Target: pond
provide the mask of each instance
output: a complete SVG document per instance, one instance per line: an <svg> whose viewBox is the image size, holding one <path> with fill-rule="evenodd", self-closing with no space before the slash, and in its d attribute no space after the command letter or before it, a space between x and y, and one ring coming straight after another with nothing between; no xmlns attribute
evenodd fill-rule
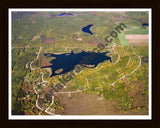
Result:
<svg viewBox="0 0 160 128"><path fill-rule="evenodd" d="M62 13L60 14L56 15L58 16L73 16L73 14L71 13Z"/></svg>
<svg viewBox="0 0 160 128"><path fill-rule="evenodd" d="M91 26L92 28L93 24L91 24L87 25L87 26L82 28L82 31L86 33L88 33L92 35L93 34L90 29Z"/></svg>

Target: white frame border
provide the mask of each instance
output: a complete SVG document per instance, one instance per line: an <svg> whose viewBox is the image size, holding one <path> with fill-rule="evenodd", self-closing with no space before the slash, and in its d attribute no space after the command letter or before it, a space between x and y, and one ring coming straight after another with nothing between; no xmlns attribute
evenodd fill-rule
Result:
<svg viewBox="0 0 160 128"><path fill-rule="evenodd" d="M152 9L150 8L137 8L119 9L121 8L114 9L110 8L106 9L86 9L88 8L81 9L77 8L71 9L60 8L56 9L38 8L34 9L35 8L26 8L28 9L20 8L9 8L8 11L8 15L9 19L8 24L9 28L8 29L9 33L8 34L9 40L8 44L9 48L8 50L9 54L8 58L9 66L8 70L9 68L8 84L9 82L8 89L8 104L9 102L8 111L8 119L11 120L36 120L34 119L43 120L78 120L84 119L89 120L151 120L152 118L152 78L152 57L151 59L152 53L152 13ZM11 55L11 31L12 29L11 14L13 11L26 12L31 11L42 12L57 11L61 12L66 11L78 11L82 12L95 11L99 12L108 11L116 11L114 12L121 11L133 11L137 12L140 11L148 11L149 13L149 115L105 115L107 116L101 115L85 116L79 115L72 116L68 115L54 115L56 116L50 115L46 115L42 116L38 115L25 115L21 116L15 115L11 115L11 79Z"/></svg>

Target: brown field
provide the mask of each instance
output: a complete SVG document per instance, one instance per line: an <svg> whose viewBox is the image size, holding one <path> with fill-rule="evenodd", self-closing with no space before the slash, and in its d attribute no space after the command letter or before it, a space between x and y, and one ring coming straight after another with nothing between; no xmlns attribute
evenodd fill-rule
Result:
<svg viewBox="0 0 160 128"><path fill-rule="evenodd" d="M148 34L144 35L135 35L131 34L133 35L125 35L126 39L149 39L149 35Z"/></svg>
<svg viewBox="0 0 160 128"><path fill-rule="evenodd" d="M149 41L149 35L148 34L146 35L125 35L126 38L131 45L144 46L148 45Z"/></svg>
<svg viewBox="0 0 160 128"><path fill-rule="evenodd" d="M117 103L114 101L107 100L99 95L95 93L87 93L89 94L81 93L75 93L70 95L66 94L61 94L57 96L61 104L64 108L64 109L63 113L61 110L56 110L57 115L59 113L61 113L63 115L143 115L148 113L146 112L148 111L144 110L140 112L136 112L128 111L124 113L125 112L119 112L117 108Z"/></svg>
<svg viewBox="0 0 160 128"><path fill-rule="evenodd" d="M128 39L129 44L131 45L144 46L148 45L149 44L149 40L145 39Z"/></svg>
<svg viewBox="0 0 160 128"><path fill-rule="evenodd" d="M67 94L59 95L58 99L60 100L60 103L62 103L65 110L64 115L100 115L111 114L109 115L116 113L116 104L114 102L105 100L105 99L97 94L91 94L78 93L74 94L70 94L72 95L70 96Z"/></svg>

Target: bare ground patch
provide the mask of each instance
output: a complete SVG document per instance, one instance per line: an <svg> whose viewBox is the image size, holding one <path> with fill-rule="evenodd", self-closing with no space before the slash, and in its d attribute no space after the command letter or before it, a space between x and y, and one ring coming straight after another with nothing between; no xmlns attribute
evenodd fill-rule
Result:
<svg viewBox="0 0 160 128"><path fill-rule="evenodd" d="M60 103L63 107L64 109L63 111L59 109L56 110L56 114L69 115L144 115L148 114L148 112L147 110L143 110L138 112L129 111L125 112L122 112L118 111L117 107L117 103L114 101L107 100L99 95L95 93L87 93L89 94L81 93L75 93L73 94L60 94L56 97L58 98Z"/></svg>
<svg viewBox="0 0 160 128"><path fill-rule="evenodd" d="M148 46L149 42L149 40L147 39L128 39L128 41L130 45L141 46Z"/></svg>
<svg viewBox="0 0 160 128"><path fill-rule="evenodd" d="M132 34L128 35L125 35L125 38L128 39L149 39L149 35L147 34L138 34L140 35L136 34Z"/></svg>
<svg viewBox="0 0 160 128"><path fill-rule="evenodd" d="M58 95L58 98L63 106L65 110L64 115L108 115L115 115L117 112L116 107L116 103L112 101L105 100L105 99L97 94L94 93L90 94L81 93L77 93L75 94L70 94L72 95L64 94Z"/></svg>
<svg viewBox="0 0 160 128"><path fill-rule="evenodd" d="M128 35L125 35L125 37L131 45L145 46L148 45L149 39L149 35L148 34L142 35L143 34L137 35L132 34Z"/></svg>

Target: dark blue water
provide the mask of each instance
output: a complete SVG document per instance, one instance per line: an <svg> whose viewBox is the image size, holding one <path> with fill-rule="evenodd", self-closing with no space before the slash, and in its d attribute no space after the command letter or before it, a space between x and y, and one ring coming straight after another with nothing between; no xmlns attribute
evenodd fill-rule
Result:
<svg viewBox="0 0 160 128"><path fill-rule="evenodd" d="M72 71L75 67L75 66L79 64L79 65L83 65L84 67L88 67L88 65L93 65L95 66L91 68L95 68L99 63L106 61L104 60L110 60L111 63L111 57L107 56L106 55L107 52L102 53L88 52L83 51L80 53L74 54L73 51L70 53L66 53L57 55L57 54L48 53L44 54L45 56L50 57L55 57L57 58L52 60L49 62L53 65L47 66L46 66L40 68L45 68L50 67L52 70L52 75L50 77L61 74L66 73ZM63 71L61 73L57 74L54 72L59 69L60 69L63 68Z"/></svg>
<svg viewBox="0 0 160 128"><path fill-rule="evenodd" d="M73 14L71 13L62 13L57 15L58 16L65 16L70 15L68 16L73 16Z"/></svg>
<svg viewBox="0 0 160 128"><path fill-rule="evenodd" d="M148 23L142 23L142 26L148 26Z"/></svg>
<svg viewBox="0 0 160 128"><path fill-rule="evenodd" d="M93 34L90 29L91 26L92 28L93 24L89 24L91 25L87 25L87 26L82 28L82 31L86 33L88 33L92 35Z"/></svg>

